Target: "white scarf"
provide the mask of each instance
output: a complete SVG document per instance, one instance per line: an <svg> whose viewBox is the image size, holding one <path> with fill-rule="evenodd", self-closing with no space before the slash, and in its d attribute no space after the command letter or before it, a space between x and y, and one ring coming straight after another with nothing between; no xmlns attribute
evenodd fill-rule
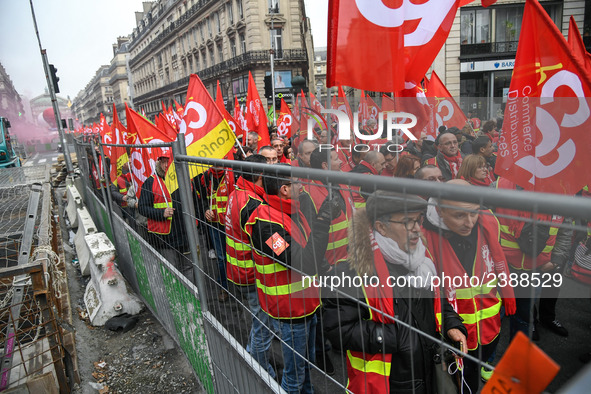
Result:
<svg viewBox="0 0 591 394"><path fill-rule="evenodd" d="M398 265L408 269L409 273L405 275L407 279L407 283L414 287L430 289L432 277L437 274L436 269L432 260L425 256L425 247L420 239L415 250L410 254L401 250L396 241L390 238L382 236L379 232L374 231L374 237L379 248L383 255L386 262L394 265ZM412 277L419 277L423 280L416 279L408 280Z"/></svg>
<svg viewBox="0 0 591 394"><path fill-rule="evenodd" d="M437 211L436 206L439 204L435 198L431 198L428 200L428 204L426 217L429 222L433 225L443 230L449 230L449 229L442 219Z"/></svg>

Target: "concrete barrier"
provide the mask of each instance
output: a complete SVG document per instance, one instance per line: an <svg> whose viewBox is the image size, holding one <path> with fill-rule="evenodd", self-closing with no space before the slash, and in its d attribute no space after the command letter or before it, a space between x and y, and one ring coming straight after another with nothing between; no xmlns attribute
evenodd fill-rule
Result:
<svg viewBox="0 0 591 394"><path fill-rule="evenodd" d="M143 305L137 296L132 292L127 283L115 265L115 247L104 233L97 233L88 235L84 238L91 256L90 261L91 280L86 287L84 298L90 321L93 326L102 326L112 317L125 313L135 315L141 312Z"/></svg>
<svg viewBox="0 0 591 394"><path fill-rule="evenodd" d="M83 201L81 196L76 188L73 184L67 185L67 201L66 212L71 228L76 229L78 225L77 209L83 208Z"/></svg>
<svg viewBox="0 0 591 394"><path fill-rule="evenodd" d="M86 276L90 275L90 267L89 267L91 255L84 237L90 234L96 234L98 231L91 216L85 206L81 209L77 209L78 230L74 238L74 241L82 275Z"/></svg>

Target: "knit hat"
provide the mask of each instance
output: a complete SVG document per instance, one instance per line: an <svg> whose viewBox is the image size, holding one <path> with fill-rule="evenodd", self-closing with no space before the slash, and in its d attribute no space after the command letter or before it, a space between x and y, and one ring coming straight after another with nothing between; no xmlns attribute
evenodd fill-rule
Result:
<svg viewBox="0 0 591 394"><path fill-rule="evenodd" d="M385 215L391 214L417 212L425 211L427 207L427 201L417 195L409 194L404 194L386 191L376 191L368 197L366 204L366 210L368 218L373 221Z"/></svg>

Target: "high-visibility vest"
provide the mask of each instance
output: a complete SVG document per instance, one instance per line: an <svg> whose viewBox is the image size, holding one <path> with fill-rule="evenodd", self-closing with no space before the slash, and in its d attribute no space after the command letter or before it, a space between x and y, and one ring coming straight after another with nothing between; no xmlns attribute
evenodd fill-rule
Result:
<svg viewBox="0 0 591 394"><path fill-rule="evenodd" d="M125 179L122 175L117 178L117 187L119 191L120 194L124 196L127 194L128 189L127 184ZM127 201L122 200L124 201L121 201L121 207L126 208L128 205Z"/></svg>
<svg viewBox="0 0 591 394"><path fill-rule="evenodd" d="M347 259L348 232L349 222L353 216L352 205L354 204L350 195L344 189L339 191L345 203L346 211L342 212L340 216L333 219L330 226L328 244L325 256L329 264L332 265ZM308 193L314 205L316 214L328 195L328 188L318 181L312 181L304 186L304 192Z"/></svg>
<svg viewBox="0 0 591 394"><path fill-rule="evenodd" d="M531 214L503 208L499 208L495 211L500 215L499 219L501 232L501 245L505 254L508 263L514 268L520 270L532 270L534 267L534 260L537 268L549 262L555 244L559 226L561 225L564 219L562 216L541 214L537 215L538 219L552 222L549 232L549 237L546 241L546 245L542 251L535 259L528 255L522 252L517 242L516 229L520 233L527 217L531 218ZM516 190L515 184L505 178L500 177L497 181L497 188Z"/></svg>
<svg viewBox="0 0 591 394"><path fill-rule="evenodd" d="M449 302L462 319L468 333L467 340L468 350L474 350L480 345L485 345L490 343L499 335L501 323L500 316L501 300L497 290L497 276L495 272L495 265L506 260L499 245L491 245L499 242L499 225L497 219L491 214L485 214L481 213L477 223L478 229L476 252L472 272L467 272L458 258L448 240L437 232L425 229L424 234L427 241L427 246L440 275L451 278L462 277L466 274L470 277L475 277L479 278L479 283L472 282L478 286L471 286L469 280L462 280L461 287L448 287L450 283L444 282L446 294Z"/></svg>
<svg viewBox="0 0 591 394"><path fill-rule="evenodd" d="M227 177L231 174L225 174L218 185L217 189L216 189L211 197L211 204L210 208L214 214L214 218L211 222L223 224L225 221L226 212L226 208L228 203L228 197L231 192L229 182L228 184Z"/></svg>
<svg viewBox="0 0 591 394"><path fill-rule="evenodd" d="M347 356L346 360L348 381L347 389L354 393L390 393L390 381L392 354L386 353L371 354L358 351L347 350ZM365 301L369 307L370 320L380 323L389 324L397 324L389 316L395 317L393 289L387 282L389 272L382 254L378 247L374 247L374 264L379 282L377 287L369 286L364 288ZM441 306L438 292L434 292L434 310L436 317L437 331L440 332Z"/></svg>
<svg viewBox="0 0 591 394"><path fill-rule="evenodd" d="M157 175L151 177L154 179L152 187L153 199L153 208L160 209L164 209L168 207L173 207L173 203L171 199L170 194L164 182ZM165 235L170 234L172 226L172 217L167 217L164 221L160 221L148 218L148 232Z"/></svg>
<svg viewBox="0 0 591 394"><path fill-rule="evenodd" d="M280 319L292 319L305 317L313 314L320 305L319 291L318 287L314 287L310 280L304 281L302 275L279 263L273 259L262 254L262 251L252 248L255 265L255 274L259 301L262 309L273 318ZM257 208L250 217L245 227L246 231L252 240L253 225L258 221L273 223L282 227L291 236L292 242L296 242L303 247L307 244L307 240L310 234L310 228L300 212L301 228L292 221L291 217L268 203L269 199L277 196L265 196L266 201ZM281 239L274 240L270 238L269 242L281 242Z"/></svg>
<svg viewBox="0 0 591 394"><path fill-rule="evenodd" d="M225 220L226 240L226 271L228 280L238 285L251 285L255 283L255 269L249 237L241 226L241 219L243 211L252 199L262 202L264 191L259 187L241 177L236 183L236 189L230 194L228 202Z"/></svg>

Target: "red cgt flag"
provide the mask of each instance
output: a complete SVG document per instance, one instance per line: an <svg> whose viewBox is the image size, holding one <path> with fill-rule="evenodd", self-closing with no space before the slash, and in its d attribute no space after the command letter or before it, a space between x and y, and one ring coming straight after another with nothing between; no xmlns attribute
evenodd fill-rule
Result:
<svg viewBox="0 0 591 394"><path fill-rule="evenodd" d="M591 159L587 149L591 144L591 114L590 103L585 97L591 97L591 81L583 65L572 53L564 37L539 3L533 0L526 0L518 49L504 116L503 131L500 137L496 173L529 190L567 194L574 194L589 183L589 171Z"/></svg>
<svg viewBox="0 0 591 394"><path fill-rule="evenodd" d="M125 147L112 147L110 156L111 164L110 179L112 183L115 183L117 179L121 174L123 165L129 161ZM125 144L126 142L125 135L126 137L127 132L125 128L121 123L118 117L115 105L113 103L113 121L111 127L111 133L108 134L108 143L119 144Z"/></svg>
<svg viewBox="0 0 591 394"><path fill-rule="evenodd" d="M223 97L221 91L219 80L217 81L216 100L216 104L218 108L222 114L225 120L227 121L235 136L241 135L243 140L246 141L247 134L237 121L233 118L227 110L224 103Z"/></svg>
<svg viewBox="0 0 591 394"><path fill-rule="evenodd" d="M396 112L405 112L415 115L417 119L417 124L411 130L411 131L415 137L420 138L421 134L424 133L428 136L435 138L437 134L437 130L432 115L432 111L427 98L423 89L411 82L406 82L406 89L396 92L395 91L396 105ZM409 119L398 119L398 122L405 123L409 123ZM402 137L406 139L406 135Z"/></svg>
<svg viewBox="0 0 591 394"><path fill-rule="evenodd" d="M390 1L374 0L329 0L328 48L327 71L327 86L343 85L373 91L398 91L404 89L405 81L420 83L448 36L459 5L459 0L423 0L419 1L403 0Z"/></svg>
<svg viewBox="0 0 591 394"><path fill-rule="evenodd" d="M586 50L585 45L581 36L577 25L575 21L573 16L571 15L569 22L568 42L570 46L574 56L578 58L585 66L588 73L591 73L591 55Z"/></svg>
<svg viewBox="0 0 591 394"><path fill-rule="evenodd" d="M286 138L291 138L292 134L292 128L293 118L290 110L283 98L281 98L281 104L279 117L277 123L278 124L277 129L278 136Z"/></svg>
<svg viewBox="0 0 591 394"><path fill-rule="evenodd" d="M246 117L247 127L249 131L255 131L259 136L258 147L269 146L270 142L269 134L267 124L267 117L262 105L254 80L250 71L249 72L249 78L247 94L247 110Z"/></svg>
<svg viewBox="0 0 591 394"><path fill-rule="evenodd" d="M430 80L426 79L426 91L425 93L428 99L433 105L433 109L435 112L436 127L437 129L444 124L447 128L456 127L461 130L467 123L467 118L436 73L437 72L433 71Z"/></svg>

